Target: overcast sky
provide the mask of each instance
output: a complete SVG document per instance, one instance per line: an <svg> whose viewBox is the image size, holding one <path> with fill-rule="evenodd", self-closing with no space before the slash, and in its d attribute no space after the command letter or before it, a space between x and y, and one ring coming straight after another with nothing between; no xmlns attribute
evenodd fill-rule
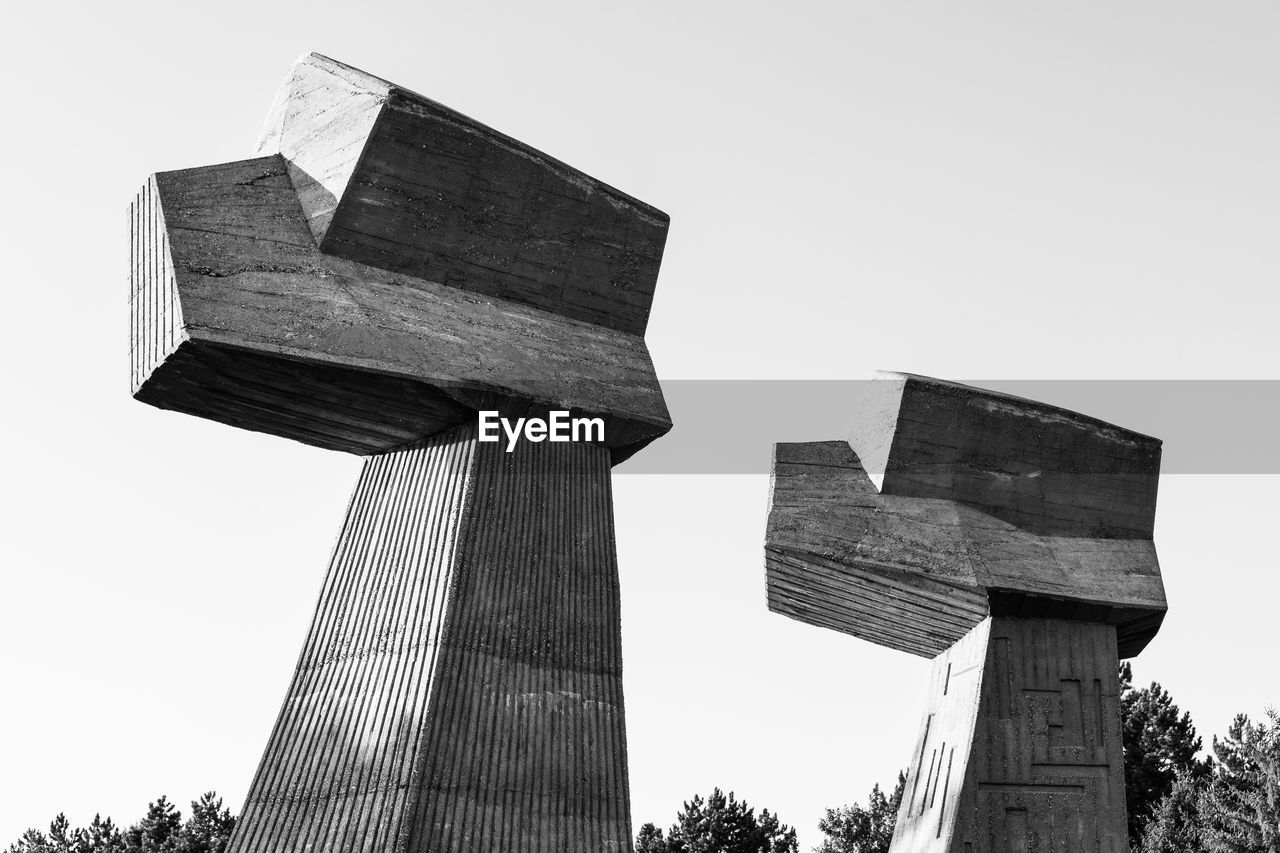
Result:
<svg viewBox="0 0 1280 853"><path fill-rule="evenodd" d="M861 379L881 367L959 379L1279 379L1276 288L1280 254L1280 2L1160 0L636 3L126 3L27 3L7 12L1 61L7 82L3 224L6 270L3 585L0 589L0 847L61 810L80 823L99 811L130 822L160 793L184 803L211 787L239 809L286 687L360 460L143 406L127 394L127 203L150 172L247 158L281 78L299 53L316 50L439 100L667 211L673 222L647 339L663 379ZM929 663L766 612L762 560L767 477L630 474L615 477L633 821L669 824L683 799L718 784L782 815L812 847L823 808L861 799L907 764L923 701ZM1162 633L1134 664L1139 680L1160 679L1208 736L1280 699L1275 663L1277 476L1169 476L1162 479L1156 537L1171 607ZM844 431L807 418L805 402L787 398L788 438L839 439ZM772 404L762 399L697 426L712 443ZM1229 427L1211 440L1238 441Z"/></svg>

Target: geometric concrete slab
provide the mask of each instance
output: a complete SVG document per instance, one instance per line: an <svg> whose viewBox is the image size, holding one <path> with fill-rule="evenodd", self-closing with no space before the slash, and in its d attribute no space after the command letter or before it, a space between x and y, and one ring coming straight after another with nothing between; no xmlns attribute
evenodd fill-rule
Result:
<svg viewBox="0 0 1280 853"><path fill-rule="evenodd" d="M323 447L361 454L385 451L474 420L477 409L508 409L514 400L606 419L605 439L619 461L670 429L670 421L643 338L495 297L480 297L458 288L409 277L323 253L315 246L280 155L154 175L133 207L132 238L134 248L133 393L140 401Z"/></svg>
<svg viewBox="0 0 1280 853"><path fill-rule="evenodd" d="M1099 421L1016 398L921 377L894 375L873 382L851 443L864 448L880 472L881 489L848 443L839 441L775 445L772 507L765 541L770 609L929 658L939 653L988 615L1060 616L1115 624L1123 657L1136 656L1157 631L1167 608L1155 548L1149 534L1159 462L1159 442Z"/></svg>
<svg viewBox="0 0 1280 853"><path fill-rule="evenodd" d="M896 649L933 658L989 615L1057 615L1106 622L1118 628L1122 657L1134 657L1156 633L1167 609L1154 543L1138 539L1097 539L1037 535L959 502L878 494L847 442L778 443L774 448L771 503L765 550L769 609L794 618L834 629Z"/></svg>
<svg viewBox="0 0 1280 853"><path fill-rule="evenodd" d="M922 376L883 372L868 384L848 440L880 494L941 499L965 504L1038 534L1099 539L1152 538L1161 451L1161 441L1078 413L1023 398Z"/></svg>
<svg viewBox="0 0 1280 853"><path fill-rule="evenodd" d="M667 215L523 143L418 94L316 53L298 60L278 94L256 154L283 154L307 221L321 252L477 293L497 297L630 334L644 334L668 227Z"/></svg>

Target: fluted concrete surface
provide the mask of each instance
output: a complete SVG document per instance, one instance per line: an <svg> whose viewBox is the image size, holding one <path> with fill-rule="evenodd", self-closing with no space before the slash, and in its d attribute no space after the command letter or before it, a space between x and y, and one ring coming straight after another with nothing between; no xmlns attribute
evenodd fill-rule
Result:
<svg viewBox="0 0 1280 853"><path fill-rule="evenodd" d="M618 587L607 449L584 444L523 442L509 455L500 444L478 443L470 424L407 449L367 459L352 500L293 681L251 789L229 853L305 851L628 851L630 834L621 669Z"/></svg>
<svg viewBox="0 0 1280 853"><path fill-rule="evenodd" d="M186 338L184 330L165 221L156 181L153 175L140 190L129 207L130 265L130 363L131 393L136 393L150 375Z"/></svg>

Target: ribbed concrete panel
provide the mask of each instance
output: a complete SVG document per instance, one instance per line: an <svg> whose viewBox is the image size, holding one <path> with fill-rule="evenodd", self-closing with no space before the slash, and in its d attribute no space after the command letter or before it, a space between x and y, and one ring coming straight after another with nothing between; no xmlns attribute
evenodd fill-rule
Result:
<svg viewBox="0 0 1280 853"><path fill-rule="evenodd" d="M510 454L501 443L477 443L469 425L410 449L370 458L362 471L299 664L232 841L230 853L314 851L548 851L629 851L630 827L622 692L618 579L614 546L608 448L578 444L522 443Z"/></svg>
<svg viewBox="0 0 1280 853"><path fill-rule="evenodd" d="M1033 619L997 616L989 618L935 661L929 700L895 832L893 853L1123 853L1127 842L1115 626L1060 619Z"/></svg>
<svg viewBox="0 0 1280 853"><path fill-rule="evenodd" d="M185 338L167 232L159 192L153 175L138 193L129 208L130 246L130 343L131 393L136 393L155 369Z"/></svg>
<svg viewBox="0 0 1280 853"><path fill-rule="evenodd" d="M478 445L473 494L460 547L452 614L440 666L441 689L434 694L422 767L422 791L407 849L426 851L522 851L526 853L630 851L630 827L621 667L618 577L614 544L608 450L581 444L525 444L509 455L496 444Z"/></svg>
<svg viewBox="0 0 1280 853"><path fill-rule="evenodd" d="M231 843L230 852L393 850L412 795L413 767L420 750L448 607L458 532L476 445L469 430L458 430L427 441L415 448L366 460L335 550L298 666Z"/></svg>
<svg viewBox="0 0 1280 853"><path fill-rule="evenodd" d="M810 554L792 555L780 549L766 551L766 577L769 609L797 620L835 630L929 658L959 639L988 614L986 601L972 590L897 573L847 565Z"/></svg>

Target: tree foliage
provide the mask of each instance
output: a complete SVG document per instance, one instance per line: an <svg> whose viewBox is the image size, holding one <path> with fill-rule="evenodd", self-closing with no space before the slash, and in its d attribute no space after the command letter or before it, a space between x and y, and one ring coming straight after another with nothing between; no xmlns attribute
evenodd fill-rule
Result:
<svg viewBox="0 0 1280 853"><path fill-rule="evenodd" d="M1213 748L1217 761L1203 776L1181 775L1170 793L1158 805L1140 845L1140 853L1183 853L1188 850L1209 853L1280 853L1280 714L1268 710L1267 721L1255 724L1243 715L1237 717L1222 740L1214 737Z"/></svg>
<svg viewBox="0 0 1280 853"><path fill-rule="evenodd" d="M1130 845L1137 845L1158 803L1171 792L1180 774L1200 779L1209 770L1209 763L1196 759L1202 743L1188 713L1180 711L1167 691L1154 681L1147 688L1133 689L1131 664L1125 662L1120 665L1120 708Z"/></svg>
<svg viewBox="0 0 1280 853"><path fill-rule="evenodd" d="M815 853L888 853L892 839L898 810L904 791L906 778L905 773L899 772L896 787L887 799L878 784L873 787L866 807L856 804L834 809L827 809L825 816L819 823L819 827L826 837Z"/></svg>
<svg viewBox="0 0 1280 853"><path fill-rule="evenodd" d="M1273 709L1267 712L1267 721L1255 724L1243 715L1237 716L1223 741L1214 738L1213 748L1218 760L1217 771L1202 792L1200 807L1202 828L1201 839L1205 849L1211 853L1280 853L1280 715Z"/></svg>
<svg viewBox="0 0 1280 853"><path fill-rule="evenodd" d="M1200 810L1201 786L1199 781L1187 772L1179 775L1169 793L1157 803L1139 843L1133 847L1135 853L1184 853L1203 850L1200 835L1201 819Z"/></svg>
<svg viewBox="0 0 1280 853"><path fill-rule="evenodd" d="M64 814L60 814L51 822L47 833L34 829L27 830L20 839L9 847L7 853L224 853L236 820L216 794L211 792L191 803L191 815L184 823L181 813L163 796L149 805L146 815L137 823L124 830L117 827L111 819L96 815L87 828L73 828Z"/></svg>
<svg viewBox="0 0 1280 853"><path fill-rule="evenodd" d="M643 824L637 836L635 847L635 853L667 853L668 847L662 831L651 822Z"/></svg>
<svg viewBox="0 0 1280 853"><path fill-rule="evenodd" d="M699 794L686 802L666 834L649 822L642 826L636 840L636 853L799 853L795 830L781 823L778 817L765 809L757 816L745 800L739 802L732 791L727 796L717 787L705 800Z"/></svg>

